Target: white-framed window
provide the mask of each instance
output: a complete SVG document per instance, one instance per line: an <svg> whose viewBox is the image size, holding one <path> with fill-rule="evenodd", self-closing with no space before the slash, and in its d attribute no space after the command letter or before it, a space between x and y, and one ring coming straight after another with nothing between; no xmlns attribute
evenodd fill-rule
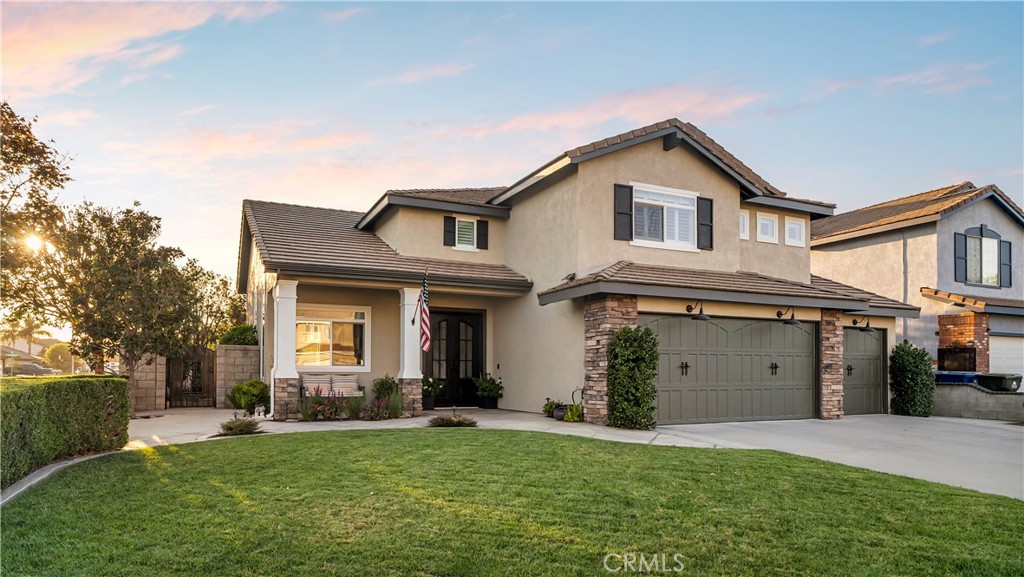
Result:
<svg viewBox="0 0 1024 577"><path fill-rule="evenodd" d="M319 372L341 371L350 372L370 372L370 325L371 308L329 305L300 305L297 310L296 331L296 366L300 372L312 370Z"/></svg>
<svg viewBox="0 0 1024 577"><path fill-rule="evenodd" d="M999 239L967 235L966 239L967 247L967 282L981 285L1000 286L1000 268Z"/></svg>
<svg viewBox="0 0 1024 577"><path fill-rule="evenodd" d="M476 221L467 219L456 218L456 235L454 250L476 250Z"/></svg>
<svg viewBox="0 0 1024 577"><path fill-rule="evenodd" d="M638 183L630 183L633 187L633 245L696 251L697 215L697 201L698 193L653 185Z"/></svg>
<svg viewBox="0 0 1024 577"><path fill-rule="evenodd" d="M739 210L739 238L742 240L750 240L749 231L750 227L749 214L749 210Z"/></svg>
<svg viewBox="0 0 1024 577"><path fill-rule="evenodd" d="M805 221L800 218L785 216L785 245L792 246L803 247L806 245L805 236Z"/></svg>
<svg viewBox="0 0 1024 577"><path fill-rule="evenodd" d="M756 240L759 242L771 243L778 244L778 216L774 214L764 213L757 212L757 227Z"/></svg>

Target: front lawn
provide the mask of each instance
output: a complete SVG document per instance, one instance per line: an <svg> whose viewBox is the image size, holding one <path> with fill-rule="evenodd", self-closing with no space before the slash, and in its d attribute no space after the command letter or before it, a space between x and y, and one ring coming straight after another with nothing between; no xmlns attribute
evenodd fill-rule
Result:
<svg viewBox="0 0 1024 577"><path fill-rule="evenodd" d="M2 575L218 576L425 575L468 576L605 575L606 554L666 555L670 570L680 558L686 567L676 575L1020 575L1024 560L1024 502L774 452L692 449L624 444L540 433L466 429L420 429L265 435L128 452L74 466L2 509ZM622 576L622 556L607 561Z"/></svg>

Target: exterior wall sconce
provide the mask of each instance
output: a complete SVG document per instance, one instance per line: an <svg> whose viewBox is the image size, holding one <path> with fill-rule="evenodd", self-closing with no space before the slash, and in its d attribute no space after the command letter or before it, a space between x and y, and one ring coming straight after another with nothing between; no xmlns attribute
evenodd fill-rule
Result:
<svg viewBox="0 0 1024 577"><path fill-rule="evenodd" d="M691 305L686 305L686 312L691 313L700 306L698 313L691 317L691 320L706 321L710 321L711 317L703 312L703 304L702 300L698 300L697 302Z"/></svg>
<svg viewBox="0 0 1024 577"><path fill-rule="evenodd" d="M877 333L877 330L871 327L869 318L866 316L861 319L854 319L851 323L855 326L862 323L866 322L865 326L860 328L860 331L865 333L872 334Z"/></svg>
<svg viewBox="0 0 1024 577"><path fill-rule="evenodd" d="M786 314L786 313L790 313L790 317L782 322L784 325L797 326L801 326L802 323L799 320L795 319L795 311L794 307L790 306L784 311L777 311L776 315L778 319L782 319Z"/></svg>

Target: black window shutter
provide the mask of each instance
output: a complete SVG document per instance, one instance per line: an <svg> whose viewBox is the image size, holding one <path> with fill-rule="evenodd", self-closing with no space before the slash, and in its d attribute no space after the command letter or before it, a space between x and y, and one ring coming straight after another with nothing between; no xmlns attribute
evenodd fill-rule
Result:
<svg viewBox="0 0 1024 577"><path fill-rule="evenodd" d="M1012 244L1008 241L1000 241L1000 271L999 275L1000 287L1012 287L1012 273L1011 250Z"/></svg>
<svg viewBox="0 0 1024 577"><path fill-rule="evenodd" d="M713 200L709 198L697 197L697 248L703 250L713 250Z"/></svg>
<svg viewBox="0 0 1024 577"><path fill-rule="evenodd" d="M444 216L444 225L443 240L444 246L455 246L456 242L456 221L455 217L449 216Z"/></svg>
<svg viewBox="0 0 1024 577"><path fill-rule="evenodd" d="M614 240L633 240L633 187L626 185L614 184Z"/></svg>
<svg viewBox="0 0 1024 577"><path fill-rule="evenodd" d="M954 233L954 269L956 282L967 282L967 239L966 235L959 233Z"/></svg>
<svg viewBox="0 0 1024 577"><path fill-rule="evenodd" d="M488 249L488 221L484 220L478 220L476 226L476 248L479 249L484 250Z"/></svg>

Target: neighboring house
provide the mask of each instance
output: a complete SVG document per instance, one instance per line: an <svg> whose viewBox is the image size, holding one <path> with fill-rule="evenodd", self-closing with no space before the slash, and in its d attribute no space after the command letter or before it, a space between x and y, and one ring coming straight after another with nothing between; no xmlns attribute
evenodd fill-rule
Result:
<svg viewBox="0 0 1024 577"><path fill-rule="evenodd" d="M410 410L420 410L422 374L447 381L438 406L476 404L472 378L487 372L504 380L503 408L538 412L546 397L568 400L580 388L587 422L606 422L606 346L617 327L649 325L660 337L658 420L662 423L839 417L844 414L887 412L886 363L897 317L916 316L917 308L810 275L810 221L833 214L833 205L788 197L691 124L672 119L565 152L507 188L387 191L366 213L248 200L243 205L237 290L248 294L248 314L259 329L264 377L273 384L274 418L295 417L302 376L355 375L362 386L387 373L398 377ZM432 348L421 354L416 311L423 271L429 271Z"/></svg>
<svg viewBox="0 0 1024 577"><path fill-rule="evenodd" d="M969 181L814 221L811 227L811 271L921 308L920 318L904 318L897 323L897 337L926 348L942 369L1024 373L1024 220L1023 210L995 185L977 187Z"/></svg>

